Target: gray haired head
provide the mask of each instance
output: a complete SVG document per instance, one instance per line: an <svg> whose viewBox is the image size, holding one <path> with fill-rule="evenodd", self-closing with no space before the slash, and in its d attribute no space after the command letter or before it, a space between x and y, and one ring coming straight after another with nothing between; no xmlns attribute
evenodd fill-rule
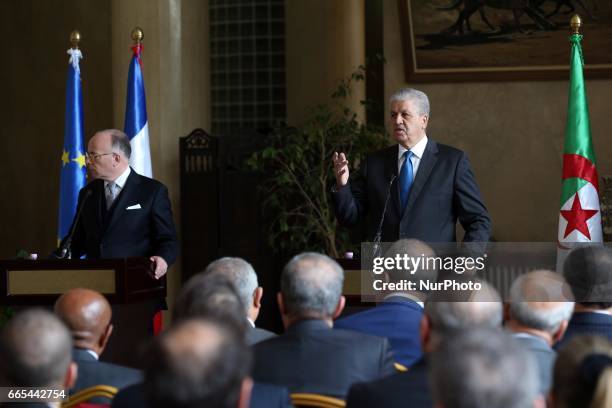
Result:
<svg viewBox="0 0 612 408"><path fill-rule="evenodd" d="M509 304L511 317L519 323L524 326L554 334L559 328L563 322L569 320L574 308L574 304L571 292L562 275L547 270L537 270L521 276L514 281L510 289Z"/></svg>
<svg viewBox="0 0 612 408"><path fill-rule="evenodd" d="M424 92L411 88L403 88L393 93L389 99L389 104L400 101L412 101L416 106L418 110L419 115L424 115L429 116L430 112L430 106L428 96Z"/></svg>
<svg viewBox="0 0 612 408"><path fill-rule="evenodd" d="M446 408L523 408L533 406L538 397L539 387L539 379L535 362L532 356L515 341L509 334L499 330L482 328L457 333L453 338L445 339L433 355L430 376L434 400Z"/></svg>
<svg viewBox="0 0 612 408"><path fill-rule="evenodd" d="M68 329L62 321L51 312L41 309L30 309L22 312L13 317L6 325L0 335L0 358L2 369L5 379L11 385L27 387L61 386L67 373L68 368L72 360L72 337Z"/></svg>
<svg viewBox="0 0 612 408"><path fill-rule="evenodd" d="M501 326L503 315L503 306L498 292L490 285L483 281L478 281L482 284L482 289L468 297L469 301L464 301L463 293L460 301L453 301L451 296L434 293L425 304L425 314L428 318L434 332L441 333L472 328L481 327L496 328Z"/></svg>
<svg viewBox="0 0 612 408"><path fill-rule="evenodd" d="M225 257L214 261L207 266L204 274L218 274L226 276L236 288L247 313L249 312L250 307L253 303L253 295L258 286L258 282L257 275L251 264L241 258L233 257Z"/></svg>
<svg viewBox="0 0 612 408"><path fill-rule="evenodd" d="M293 257L287 264L283 270L281 280L281 291L287 314L295 317L316 316L323 318L333 317L335 311L341 296L344 279L344 271L335 261L327 256L318 253L306 252Z"/></svg>
<svg viewBox="0 0 612 408"><path fill-rule="evenodd" d="M111 146L112 150L116 153L122 153L128 160L131 155L131 146L129 138L126 133L120 130L116 129L108 129L101 132L106 132L110 134L111 138Z"/></svg>

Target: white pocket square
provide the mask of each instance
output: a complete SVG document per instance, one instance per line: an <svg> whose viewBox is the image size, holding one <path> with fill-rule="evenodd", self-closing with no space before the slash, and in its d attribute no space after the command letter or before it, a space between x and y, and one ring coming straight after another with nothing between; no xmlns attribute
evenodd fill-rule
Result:
<svg viewBox="0 0 612 408"><path fill-rule="evenodd" d="M142 208L140 204L135 204L137 205L133 205L126 208L126 210L133 210L140 209Z"/></svg>

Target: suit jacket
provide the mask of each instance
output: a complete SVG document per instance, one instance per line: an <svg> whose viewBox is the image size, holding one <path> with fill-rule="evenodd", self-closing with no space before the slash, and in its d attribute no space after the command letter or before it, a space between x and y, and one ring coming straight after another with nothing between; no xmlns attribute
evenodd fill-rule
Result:
<svg viewBox="0 0 612 408"><path fill-rule="evenodd" d="M458 219L466 232L463 241L488 242L490 233L490 219L482 199L467 157L462 151L436 142L429 138L409 194L406 209L402 212L400 201L398 183L398 145L392 146L374 153L366 158L357 177L351 179L350 184L333 193L335 212L340 223L349 226L354 225L369 215L368 226L369 240L375 236L382 214L391 178L395 175L395 179L391 185L389 205L383 222L382 235L382 242L393 242L403 238L413 238L428 242L456 242L456 223Z"/></svg>
<svg viewBox="0 0 612 408"><path fill-rule="evenodd" d="M292 407L288 391L286 388L273 385L254 382L249 407L252 408L288 408ZM112 408L148 408L149 405L146 399L143 383L139 383L125 388L116 394L112 402Z"/></svg>
<svg viewBox="0 0 612 408"><path fill-rule="evenodd" d="M554 348L558 349L573 336L580 335L595 335L607 338L612 341L612 315L592 312L575 312L569 322L568 327L561 342L557 343Z"/></svg>
<svg viewBox="0 0 612 408"><path fill-rule="evenodd" d="M350 389L347 399L347 408L369 408L373 407L382 408L432 408L433 402L429 385L426 360L423 358L410 368L408 372L397 373L382 379L371 382L354 384Z"/></svg>
<svg viewBox="0 0 612 408"><path fill-rule="evenodd" d="M334 329L343 329L356 331L381 337L385 337L389 339L396 361L408 367L414 364L422 355L419 333L419 328L423 313L423 308L414 301L401 296L394 296L388 298L383 302L372 308L356 313L335 321Z"/></svg>
<svg viewBox="0 0 612 408"><path fill-rule="evenodd" d="M89 258L115 258L139 256L146 257L154 255L160 256L170 265L175 261L178 253L178 245L167 188L158 181L139 175L132 169L123 188L110 209L106 211L106 201L104 193L104 181L100 179L93 180L80 190L77 208L83 207L80 219L72 221L77 223L72 242L72 250L73 258L77 258L84 254ZM126 209L137 205L141 208Z"/></svg>
<svg viewBox="0 0 612 408"><path fill-rule="evenodd" d="M541 395L547 396L552 386L552 379L553 369L557 353L542 339L531 336L515 336L513 337L534 356L536 360L538 368L538 373L540 384L539 390Z"/></svg>
<svg viewBox="0 0 612 408"><path fill-rule="evenodd" d="M270 331L261 328L253 327L249 325L246 335L246 341L249 346L253 345L269 338L277 336L276 334Z"/></svg>
<svg viewBox="0 0 612 408"><path fill-rule="evenodd" d="M369 381L394 372L393 358L389 344L386 339L344 330L332 330L323 320L303 320L291 325L284 334L264 341L253 346L255 361L252 375L256 381L283 385L289 388L290 392L310 392L344 398L351 384L358 381Z"/></svg>
<svg viewBox="0 0 612 408"><path fill-rule="evenodd" d="M73 348L73 359L78 367L77 380L74 387L71 391L71 395L86 388L96 385L109 385L121 389L125 387L142 381L143 377L141 371L134 369L117 365L96 360L97 359L84 349ZM107 403L110 401L101 398L91 402Z"/></svg>

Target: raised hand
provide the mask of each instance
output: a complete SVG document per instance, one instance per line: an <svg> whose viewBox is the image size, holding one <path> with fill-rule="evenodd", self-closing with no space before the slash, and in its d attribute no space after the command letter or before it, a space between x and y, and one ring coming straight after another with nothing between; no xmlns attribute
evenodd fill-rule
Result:
<svg viewBox="0 0 612 408"><path fill-rule="evenodd" d="M348 183L349 173L348 162L344 153L334 152L332 156L333 168L334 173L336 180L336 188L340 188L344 186Z"/></svg>

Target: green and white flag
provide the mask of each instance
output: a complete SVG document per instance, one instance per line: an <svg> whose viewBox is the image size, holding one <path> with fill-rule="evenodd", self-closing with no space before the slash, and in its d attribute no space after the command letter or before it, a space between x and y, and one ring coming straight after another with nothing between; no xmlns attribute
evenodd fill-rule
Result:
<svg viewBox="0 0 612 408"><path fill-rule="evenodd" d="M558 244L561 249L571 249L571 243L602 243L602 225L599 196L599 182L594 151L591 136L588 107L583 74L583 59L581 45L582 35L574 34L570 36L571 48L570 73L570 83L563 163L562 190L558 232Z"/></svg>

